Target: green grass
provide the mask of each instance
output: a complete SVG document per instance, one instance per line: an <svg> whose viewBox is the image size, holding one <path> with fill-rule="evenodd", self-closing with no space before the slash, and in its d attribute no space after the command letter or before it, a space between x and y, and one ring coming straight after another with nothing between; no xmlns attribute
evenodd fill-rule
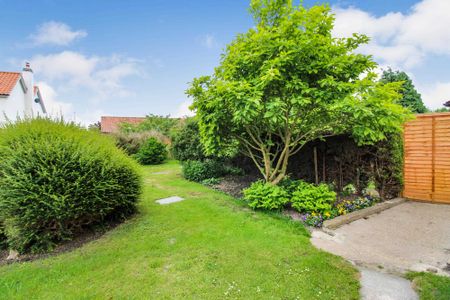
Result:
<svg viewBox="0 0 450 300"><path fill-rule="evenodd" d="M276 215L270 215L249 210L236 200L224 194L181 178L179 165L174 162L158 166L145 167L145 189L140 206L140 214L97 240L71 252L38 261L12 264L0 268L0 299L253 299L358 299L359 282L357 270L340 258L314 248L309 241L309 235L302 225ZM173 195L185 197L185 201L168 205L157 205L154 200ZM164 172L167 174L153 174L157 172Z"/></svg>
<svg viewBox="0 0 450 300"><path fill-rule="evenodd" d="M420 296L420 300L450 300L450 278L448 277L440 276L428 273L420 272L412 272L407 274L408 279L413 281L416 290Z"/></svg>

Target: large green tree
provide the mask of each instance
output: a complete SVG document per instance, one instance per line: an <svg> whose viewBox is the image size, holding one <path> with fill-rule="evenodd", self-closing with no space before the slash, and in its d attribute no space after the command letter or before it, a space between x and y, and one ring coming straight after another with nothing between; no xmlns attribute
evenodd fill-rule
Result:
<svg viewBox="0 0 450 300"><path fill-rule="evenodd" d="M401 71L394 71L390 68L383 71L381 81L386 83L395 82L402 82L402 88L400 92L402 96L398 103L405 107L408 108L413 112L416 113L424 113L428 111L422 100L420 93L416 89L411 79L405 72Z"/></svg>
<svg viewBox="0 0 450 300"><path fill-rule="evenodd" d="M213 75L194 79L187 93L193 100L193 107L197 113L202 141L208 153L219 154L228 152L232 149L238 149L253 160L266 181L276 184L285 177L290 157L297 153L308 141L348 132L361 144L372 143L385 138L387 134L398 131L408 114L406 110L394 103L399 96L400 83L384 84L376 81L376 76L370 71L376 66L371 57L354 53L358 46L369 41L365 35L354 34L351 38L333 38L332 33L334 18L328 6L314 6L309 9L294 5L288 0L253 0L250 9L256 25L246 33L238 35L227 47Z"/></svg>

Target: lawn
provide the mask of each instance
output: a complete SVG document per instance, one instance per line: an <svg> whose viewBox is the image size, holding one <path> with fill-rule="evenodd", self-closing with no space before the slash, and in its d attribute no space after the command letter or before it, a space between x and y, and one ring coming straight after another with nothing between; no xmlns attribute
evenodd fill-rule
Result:
<svg viewBox="0 0 450 300"><path fill-rule="evenodd" d="M99 239L71 252L45 259L0 267L0 299L206 299L359 299L358 271L339 257L318 250L311 245L307 231L299 224L279 216L249 210L236 200L224 194L181 178L179 165L174 161L163 165L145 168L145 190L139 207L141 212L132 219L109 232ZM168 205L157 205L154 200L174 195L185 197L185 201Z"/></svg>
<svg viewBox="0 0 450 300"><path fill-rule="evenodd" d="M408 273L406 277L410 280L412 280L416 290L420 296L420 300L446 300L450 299L450 278L448 277L440 276L428 273L420 272L412 272Z"/></svg>

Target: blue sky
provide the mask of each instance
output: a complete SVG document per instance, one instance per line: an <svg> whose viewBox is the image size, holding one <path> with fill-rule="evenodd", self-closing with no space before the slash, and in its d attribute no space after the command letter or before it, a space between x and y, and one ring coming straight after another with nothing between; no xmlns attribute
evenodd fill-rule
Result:
<svg viewBox="0 0 450 300"><path fill-rule="evenodd" d="M188 83L196 76L210 74L219 61L222 49L237 33L244 32L252 25L252 20L247 11L248 1L231 0L185 1L140 0L126 1L111 0L81 1L44 0L32 2L0 0L3 24L0 28L0 70L19 71L25 59L30 61L35 72L35 78L41 87L44 98L53 113L60 113L84 123L89 123L99 119L100 115L142 116L149 113L179 116L188 113L189 101L184 93ZM366 33L373 37L371 44L359 51L373 55L382 68L389 66L407 71L412 77L428 106L439 107L441 103L450 98L450 43L448 14L450 1L444 0L354 1L343 0L329 2L336 14L336 36L344 36L354 32ZM313 5L319 1L304 1L305 5Z"/></svg>

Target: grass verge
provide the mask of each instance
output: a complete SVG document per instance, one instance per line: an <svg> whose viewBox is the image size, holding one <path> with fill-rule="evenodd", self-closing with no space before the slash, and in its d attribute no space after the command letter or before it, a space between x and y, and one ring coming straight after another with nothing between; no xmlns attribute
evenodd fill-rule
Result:
<svg viewBox="0 0 450 300"><path fill-rule="evenodd" d="M139 208L140 212L136 217L119 226L102 237L71 252L40 260L9 265L0 268L0 299L206 299L359 299L358 271L341 258L314 248L309 241L309 235L302 225L281 217L251 211L231 197L198 184L181 179L179 165L173 161L163 165L144 168L146 185ZM185 201L167 205L156 204L154 200L174 195L185 197Z"/></svg>
<svg viewBox="0 0 450 300"><path fill-rule="evenodd" d="M450 299L450 278L433 274L422 272L411 272L406 275L408 279L413 281L413 284L420 297L421 300L446 300Z"/></svg>

